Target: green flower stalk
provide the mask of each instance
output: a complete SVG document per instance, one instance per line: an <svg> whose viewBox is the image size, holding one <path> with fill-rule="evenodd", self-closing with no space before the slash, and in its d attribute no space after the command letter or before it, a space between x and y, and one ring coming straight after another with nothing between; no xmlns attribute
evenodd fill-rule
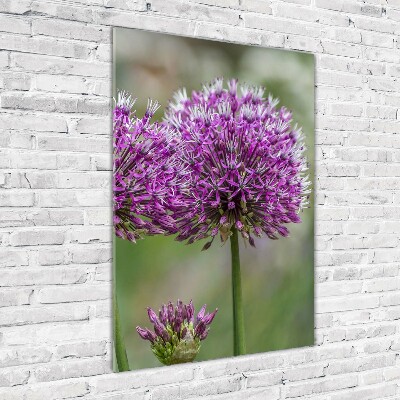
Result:
<svg viewBox="0 0 400 400"><path fill-rule="evenodd" d="M238 236L255 248L255 238L265 236L273 240L290 235L286 224L302 222L299 213L308 205L309 183L306 173L307 163L304 155L305 147L301 130L293 123L291 112L284 107L277 108L278 101L269 96L265 98L263 87L252 87L231 79L225 88L221 77L204 86L202 90L194 91L188 96L185 89L177 92L166 111L165 123L170 130L175 132L180 141L179 153L180 167L177 171L183 175L181 188L176 192L181 205L170 211L178 230L177 240L190 244L203 239L208 239L202 250L207 250L218 236L225 242L231 240L234 338L234 355L245 354L244 323L241 284Z"/></svg>

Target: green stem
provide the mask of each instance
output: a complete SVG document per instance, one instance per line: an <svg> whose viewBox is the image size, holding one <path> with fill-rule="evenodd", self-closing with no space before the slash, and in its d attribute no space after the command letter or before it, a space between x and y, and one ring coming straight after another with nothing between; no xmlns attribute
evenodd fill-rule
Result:
<svg viewBox="0 0 400 400"><path fill-rule="evenodd" d="M114 325L114 337L115 355L117 362L118 371L122 372L130 370L126 352L120 321L118 305L117 303L116 288L114 288L113 303Z"/></svg>
<svg viewBox="0 0 400 400"><path fill-rule="evenodd" d="M244 355L246 351L245 349L244 326L244 317L242 299L241 279L239 250L238 233L237 229L233 227L232 230L232 234L230 238L231 246L232 274L232 284L233 306L234 337L234 355Z"/></svg>

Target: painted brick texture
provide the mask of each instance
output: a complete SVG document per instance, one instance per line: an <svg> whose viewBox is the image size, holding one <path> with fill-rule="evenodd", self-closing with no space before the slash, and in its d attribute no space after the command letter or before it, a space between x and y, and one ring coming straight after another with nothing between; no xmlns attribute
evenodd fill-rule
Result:
<svg viewBox="0 0 400 400"><path fill-rule="evenodd" d="M234 400L253 399L356 400L400 398L400 85L400 0L223 0L131 0L17 0L0 0L0 320L0 398L4 400L50 400L73 399L135 400L180 399ZM211 39L313 52L316 56L316 253L315 346L189 365L120 374L111 373L111 214L110 210L111 150L110 112L112 41L112 26L140 28Z"/></svg>

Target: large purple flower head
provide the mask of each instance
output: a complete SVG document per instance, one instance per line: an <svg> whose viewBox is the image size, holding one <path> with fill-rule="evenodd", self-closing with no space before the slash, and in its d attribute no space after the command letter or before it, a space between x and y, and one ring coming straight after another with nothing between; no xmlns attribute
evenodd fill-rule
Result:
<svg viewBox="0 0 400 400"><path fill-rule="evenodd" d="M176 307L171 302L162 305L158 315L150 308L147 309L149 320L154 326L154 332L146 328L136 327L136 330L141 338L151 342L151 349L162 364L169 365L193 361L200 349L200 342L207 338L209 330L209 326L212 322L218 310L218 309L211 313L206 313L206 304L202 307L196 317L192 300L186 305L178 299Z"/></svg>
<svg viewBox="0 0 400 400"><path fill-rule="evenodd" d="M144 117L140 118L131 110L136 100L124 92L120 92L113 114L114 156L113 171L114 175L113 188L114 196L113 203L115 232L117 236L134 242L144 234L172 233L176 231L173 219L167 214L166 209L174 209L175 203L175 188L178 183L179 176L174 165L174 136L168 128L157 123L151 123L150 120L159 106L157 102L149 101Z"/></svg>
<svg viewBox="0 0 400 400"><path fill-rule="evenodd" d="M278 101L269 97L264 99L264 89L243 84L238 86L237 80L228 81L228 88L224 88L222 78L217 78L210 84L204 85L202 91L194 91L189 98L185 90L177 91L166 112L166 125L177 132L183 142L180 152L181 172L186 174L185 185L181 188L185 204L173 213L179 229L178 241L188 240L188 244L200 239L212 237L204 248L208 248L219 232L222 241L226 241L234 227L254 246L253 234L259 237L265 235L275 240L277 235L288 236L289 232L285 224L292 222L301 222L299 213L307 204L309 182L305 174L307 163L303 154L305 149L301 130L292 125L292 114L285 107L277 108Z"/></svg>

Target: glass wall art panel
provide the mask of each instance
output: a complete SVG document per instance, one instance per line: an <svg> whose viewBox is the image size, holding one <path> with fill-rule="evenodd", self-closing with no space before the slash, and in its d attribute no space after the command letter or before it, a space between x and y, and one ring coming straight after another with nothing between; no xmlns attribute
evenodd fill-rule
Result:
<svg viewBox="0 0 400 400"><path fill-rule="evenodd" d="M194 362L313 345L314 335L314 58L312 54L183 37L132 29L118 29L113 31L113 184L114 266L113 315L114 371L122 371Z"/></svg>

